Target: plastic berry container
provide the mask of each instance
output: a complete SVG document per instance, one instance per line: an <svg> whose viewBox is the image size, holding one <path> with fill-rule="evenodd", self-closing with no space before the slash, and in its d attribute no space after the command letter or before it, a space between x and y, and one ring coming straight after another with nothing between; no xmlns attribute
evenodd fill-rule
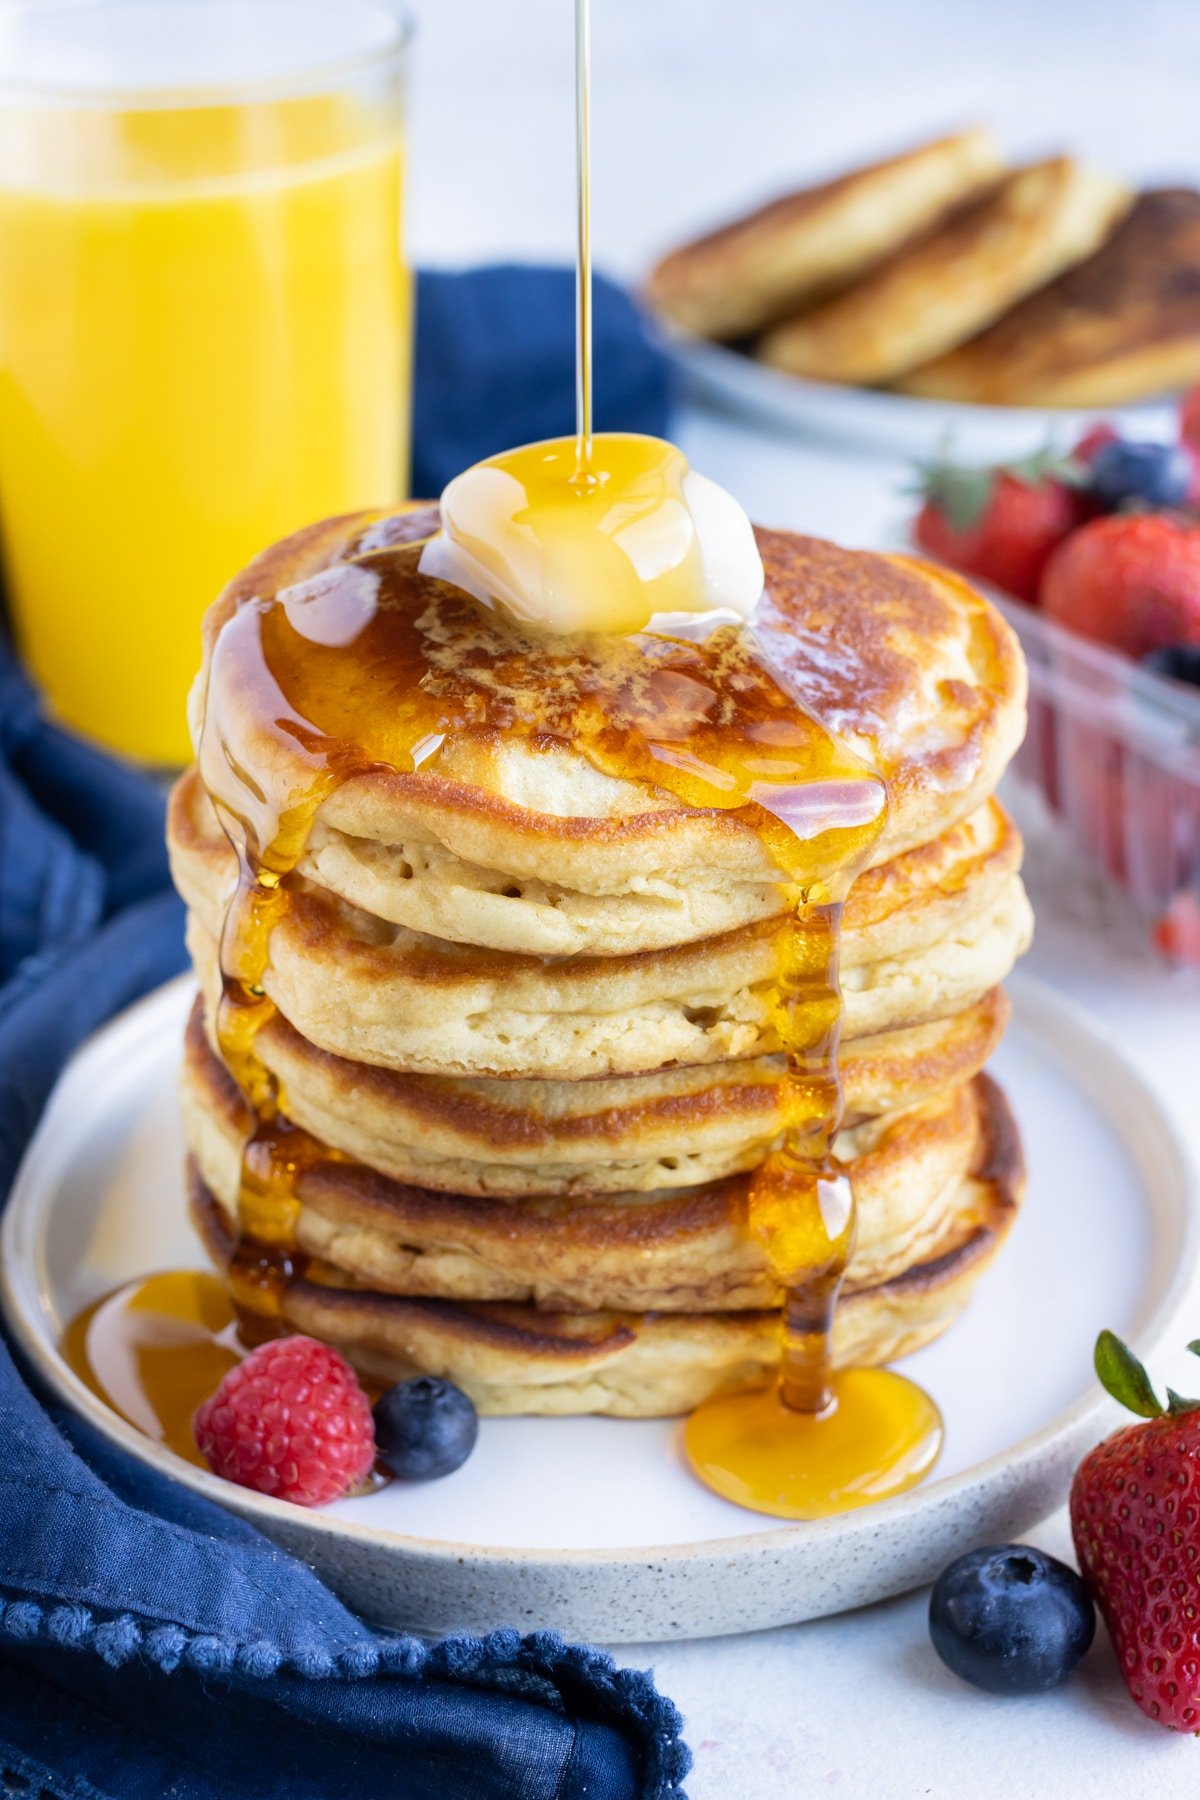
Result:
<svg viewBox="0 0 1200 1800"><path fill-rule="evenodd" d="M1153 948L1169 962L1200 963L1200 690L1160 675L1062 628L1027 604L992 591L993 598L1020 637L1029 668L1029 728L1012 772L1017 785L1039 793L1061 839L1126 897Z"/></svg>

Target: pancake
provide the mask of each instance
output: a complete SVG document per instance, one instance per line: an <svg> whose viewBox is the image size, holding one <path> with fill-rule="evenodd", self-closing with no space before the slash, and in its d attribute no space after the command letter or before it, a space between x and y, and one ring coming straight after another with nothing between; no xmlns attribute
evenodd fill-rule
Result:
<svg viewBox="0 0 1200 1800"><path fill-rule="evenodd" d="M483 1414L605 1414L628 1417L664 1416L688 1411L712 1395L764 1384L779 1366L780 1314L770 1311L704 1313L544 1312L527 1305L468 1303L391 1295L354 1286L324 1270L321 1279L297 1278L285 1290L282 1313L288 1326L334 1344L371 1380L386 1386L420 1372L446 1377L466 1389ZM960 1314L976 1282L998 1250L1014 1218L1024 1178L1016 1135L998 1123L991 1161L964 1183L947 1229L928 1255L894 1279L847 1296L838 1304L832 1351L836 1366L887 1363L936 1337ZM192 1218L214 1263L227 1262L232 1241L224 1213L193 1168L190 1177Z"/></svg>
<svg viewBox="0 0 1200 1800"><path fill-rule="evenodd" d="M1168 188L1143 194L1106 244L1086 261L1026 300L972 341L906 375L899 385L904 392L939 399L977 403L1075 407L1110 407L1190 385L1200 377L1200 191Z"/></svg>
<svg viewBox="0 0 1200 1800"><path fill-rule="evenodd" d="M659 883L660 890L614 895L582 894L538 880L515 881L502 872L463 863L441 846L412 840L400 845L350 838L322 823L315 828L298 866L300 875L374 916L456 942L537 955L624 955L687 943L784 913L786 894L780 882L746 883L715 891L693 883ZM890 947L899 947L901 923L929 937L938 934L934 911L940 895L947 921L965 893L985 895L1004 870L1019 867L1021 845L1014 827L997 803L991 801L939 837L863 874L856 887L849 928L853 931L872 901L876 918L888 917ZM193 772L184 782L199 783Z"/></svg>
<svg viewBox="0 0 1200 1800"><path fill-rule="evenodd" d="M284 1092L288 1116L311 1135L396 1180L469 1195L590 1194L687 1186L755 1168L780 1131L781 1056L664 1071L633 1078L588 1081L472 1080L408 1074L350 1062L316 1049L278 1015L260 1034L258 1052ZM999 1043L1010 1009L999 988L947 1020L846 1043L839 1058L847 1125L907 1109L972 1079ZM198 1000L189 1029L189 1047L205 1028ZM215 1047L210 1013L206 1034Z"/></svg>
<svg viewBox="0 0 1200 1800"><path fill-rule="evenodd" d="M503 874L470 868L446 853L426 855L421 847L352 839L319 824L297 866L299 879L380 920L453 942L537 956L633 954L681 945L784 914L788 904L782 883L748 884L720 897L680 888L670 897L640 893L621 896L581 895L540 882L523 883L519 892ZM855 884L845 915L843 957L848 962L862 960L868 936L873 954L896 954L945 937L968 912L983 907L1020 865L1023 845L1013 823L996 801L991 801L932 841L865 872ZM226 842L195 768L180 778L171 802L167 835L184 893L202 890L206 879L195 864ZM225 852L232 878L232 850Z"/></svg>
<svg viewBox="0 0 1200 1800"><path fill-rule="evenodd" d="M629 656L629 706L635 713L648 668L646 652L612 639L546 638L495 618L454 588L419 575L411 546L392 539L433 529L433 510L411 509L398 515L359 515L314 526L259 556L206 615L204 664L192 698L193 737L198 739L213 659L222 729L205 752L228 780L226 762L254 773L256 785L303 796L314 783L313 730L287 721L287 705L264 679L260 633L269 614L283 633L301 616L307 637L344 626L341 610L363 604L408 636L426 701L461 723L440 737L436 756L407 771L393 754L352 761L363 696L323 684L332 719L322 727L351 765L325 795L311 825L359 842L397 847L396 870L402 880L407 844L442 846L462 863L507 877L500 889L529 880L582 895L666 898L683 916L693 906L704 932L752 915L778 872L760 832L738 812L686 807L657 786L602 771L572 739L576 720L596 706L591 682ZM989 797L1024 732L1025 676L1016 638L995 610L955 576L912 559L851 552L785 532L759 532L768 585L754 629L780 681L887 782L889 813L872 860L883 864L967 818ZM384 714L387 683L409 686L414 672L386 664L370 697L374 715ZM609 733L618 741L628 726L614 718Z"/></svg>
<svg viewBox="0 0 1200 1800"><path fill-rule="evenodd" d="M317 890L293 885L286 914L273 927L263 988L282 1014L310 1043L345 1059L419 1073L574 1080L771 1054L779 1048L772 1008L776 963L773 926L759 926L672 950L626 958L534 959L452 945L376 921ZM844 1035L850 1040L954 1015L1004 979L1031 938L1032 916L1019 876L1011 874L986 908L969 914L943 941L869 963L848 959L841 978ZM197 968L213 970L222 913L226 857L216 848L199 866L175 858L175 876L189 904L188 945Z"/></svg>
<svg viewBox="0 0 1200 1800"><path fill-rule="evenodd" d="M770 1306L781 1300L763 1249L746 1231L747 1176L663 1191L514 1199L448 1194L398 1182L312 1142L294 1149L297 1247L369 1285L389 1291L469 1299L530 1300L543 1307L687 1310ZM988 1155L1001 1102L994 1086L981 1076L901 1114L842 1130L833 1152L854 1178L859 1224L848 1280L850 1288L877 1283L899 1272L942 1233L958 1187ZM250 1116L239 1093L198 1029L189 1033L182 1087L186 1142L206 1186L233 1221Z"/></svg>
<svg viewBox="0 0 1200 1800"><path fill-rule="evenodd" d="M834 382L869 384L886 382L947 351L986 328L1013 305L1096 250L1131 204L1132 195L1122 183L1063 156L1012 172L917 243L906 248L847 292L776 327L760 343L757 353L763 361L795 375Z"/></svg>
<svg viewBox="0 0 1200 1800"><path fill-rule="evenodd" d="M660 262L646 282L645 297L653 308L688 330L703 336L734 338L752 333L802 303L847 285L885 255L998 173L1003 162L990 132L977 128L947 137L783 197L673 252Z"/></svg>

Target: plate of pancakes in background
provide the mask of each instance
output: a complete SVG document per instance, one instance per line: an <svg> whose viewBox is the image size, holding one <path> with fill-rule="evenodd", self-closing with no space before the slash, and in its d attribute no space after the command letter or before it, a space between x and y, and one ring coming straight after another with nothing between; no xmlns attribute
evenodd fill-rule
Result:
<svg viewBox="0 0 1200 1800"><path fill-rule="evenodd" d="M690 809L659 788L588 763L564 726L589 682L586 642L564 650L490 621L458 590L424 576L410 551L437 523L430 508L314 526L256 560L210 613L196 706L217 700L222 752L255 782L311 782L311 735L278 730L230 653L229 618L254 642L281 607L298 643L342 646L340 605L363 605L364 567L385 586L371 630L402 630L427 687L463 724L430 767L366 760L321 799L284 882L260 985L271 1006L255 1047L303 1144L288 1199L298 1259L278 1294L283 1324L335 1345L380 1389L422 1370L464 1387L483 1417L475 1453L440 1482L396 1482L313 1511L233 1486L166 1444L143 1412L134 1358L98 1391L63 1348L71 1321L124 1282L211 1263L214 1284L231 1281L242 1161L257 1118L223 1060L217 940L238 869L199 765L181 776L169 808L171 867L187 906L194 975L152 995L86 1045L62 1077L16 1183L3 1222L3 1308L22 1349L61 1399L132 1454L255 1522L373 1621L435 1633L533 1622L588 1639L630 1641L757 1629L860 1605L923 1583L966 1544L1016 1537L1061 1501L1073 1462L1103 1428L1090 1351L1099 1328L1117 1329L1146 1355L1171 1327L1196 1259L1188 1161L1151 1093L1115 1047L1056 995L1009 973L1031 937L1018 834L994 793L1024 729L1025 674L1015 639L996 611L953 576L906 557L858 553L786 532L757 533L768 583L755 623L776 667L887 780L888 822L845 908L841 938L843 1126L833 1149L854 1178L859 1230L833 1329L841 1366L900 1362L932 1395L947 1422L944 1453L930 1480L896 1499L811 1523L783 1525L717 1497L687 1471L680 1419L705 1398L769 1382L780 1361L779 1289L763 1247L745 1227L748 1184L782 1129L773 941L788 903L763 842L736 814ZM389 665L369 631L363 653L375 680Z"/></svg>
<svg viewBox="0 0 1200 1800"><path fill-rule="evenodd" d="M1001 457L1029 453L1052 441L1068 442L1099 415L1122 420L1126 436L1154 437L1171 429L1166 397L1200 379L1200 192L1179 186L1135 193L1117 177L1064 155L1010 168L990 131L974 127L775 199L664 256L647 278L643 294L675 358L700 388L740 408L814 434L916 455L933 455L951 440L961 453Z"/></svg>

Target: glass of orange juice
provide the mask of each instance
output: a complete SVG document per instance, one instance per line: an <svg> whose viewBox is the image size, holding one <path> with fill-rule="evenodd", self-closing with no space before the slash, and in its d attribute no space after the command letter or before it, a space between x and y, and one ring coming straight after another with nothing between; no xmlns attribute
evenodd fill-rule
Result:
<svg viewBox="0 0 1200 1800"><path fill-rule="evenodd" d="M411 332L410 285L401 250L403 83L410 31L404 14L384 0L31 0L0 8L0 512L8 608L18 646L60 720L112 748L154 765L186 760L185 698L199 658L199 616L224 583L260 548L317 517L397 501L406 490Z"/></svg>

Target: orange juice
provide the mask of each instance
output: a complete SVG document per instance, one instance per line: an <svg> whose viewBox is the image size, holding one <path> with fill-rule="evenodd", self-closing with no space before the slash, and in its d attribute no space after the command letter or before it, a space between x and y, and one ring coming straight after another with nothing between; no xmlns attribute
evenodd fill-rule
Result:
<svg viewBox="0 0 1200 1800"><path fill-rule="evenodd" d="M0 498L9 600L19 645L58 717L109 746L155 764L186 760L185 698L199 659L198 619L221 586L259 548L319 516L400 499L406 486L409 290L400 250L402 147L395 115L342 94L319 94L230 104L112 109L89 106L9 110L0 122Z"/></svg>

